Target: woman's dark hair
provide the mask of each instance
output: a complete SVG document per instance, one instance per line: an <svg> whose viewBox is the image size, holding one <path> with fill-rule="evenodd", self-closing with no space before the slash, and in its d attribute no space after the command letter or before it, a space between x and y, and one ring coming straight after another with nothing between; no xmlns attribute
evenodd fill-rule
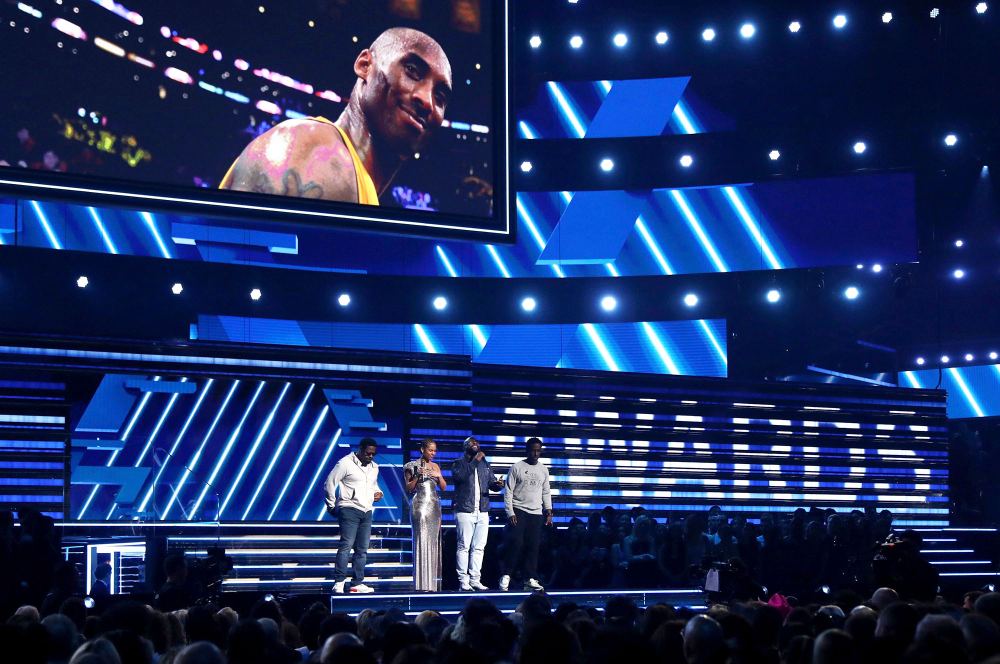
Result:
<svg viewBox="0 0 1000 664"><path fill-rule="evenodd" d="M424 438L420 443L420 449L425 450L428 446L432 444L436 445L436 441L431 438Z"/></svg>

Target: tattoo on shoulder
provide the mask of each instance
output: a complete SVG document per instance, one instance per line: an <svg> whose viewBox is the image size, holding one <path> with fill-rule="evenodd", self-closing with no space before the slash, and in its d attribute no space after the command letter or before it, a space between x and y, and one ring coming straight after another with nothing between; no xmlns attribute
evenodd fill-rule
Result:
<svg viewBox="0 0 1000 664"><path fill-rule="evenodd" d="M303 183L301 175L293 168L288 169L282 174L280 187L277 182L261 168L252 168L246 180L246 190L258 193L271 194L314 199L323 199L324 192L323 187L316 182L310 181Z"/></svg>

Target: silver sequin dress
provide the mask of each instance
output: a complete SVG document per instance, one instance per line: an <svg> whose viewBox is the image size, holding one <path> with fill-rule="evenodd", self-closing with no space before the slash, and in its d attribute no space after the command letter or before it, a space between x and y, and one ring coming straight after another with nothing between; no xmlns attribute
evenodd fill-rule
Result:
<svg viewBox="0 0 1000 664"><path fill-rule="evenodd" d="M442 567L441 562L441 529L442 515L437 480L428 478L423 480L418 480L415 493L412 498L411 511L414 586L416 591L439 591ZM413 476L420 477L420 468L421 464L419 459L408 463L403 467Z"/></svg>

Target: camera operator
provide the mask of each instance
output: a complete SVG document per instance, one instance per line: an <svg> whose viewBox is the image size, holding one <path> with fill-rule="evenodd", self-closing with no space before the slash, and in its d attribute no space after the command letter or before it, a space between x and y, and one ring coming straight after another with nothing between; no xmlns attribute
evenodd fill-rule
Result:
<svg viewBox="0 0 1000 664"><path fill-rule="evenodd" d="M922 537L914 530L906 530L900 535L891 534L882 544L878 545L873 561L875 586L894 588L902 600L932 602L937 595L938 581L938 573L934 568L921 554Z"/></svg>

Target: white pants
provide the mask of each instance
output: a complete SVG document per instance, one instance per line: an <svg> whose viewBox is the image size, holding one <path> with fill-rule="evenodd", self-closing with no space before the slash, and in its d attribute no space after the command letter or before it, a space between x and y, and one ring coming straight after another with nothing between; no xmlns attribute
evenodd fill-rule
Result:
<svg viewBox="0 0 1000 664"><path fill-rule="evenodd" d="M481 571L485 547L489 532L489 517L488 512L481 512L477 514L460 512L456 513L457 547L457 573L461 585L466 587L471 581L478 582L481 578Z"/></svg>

